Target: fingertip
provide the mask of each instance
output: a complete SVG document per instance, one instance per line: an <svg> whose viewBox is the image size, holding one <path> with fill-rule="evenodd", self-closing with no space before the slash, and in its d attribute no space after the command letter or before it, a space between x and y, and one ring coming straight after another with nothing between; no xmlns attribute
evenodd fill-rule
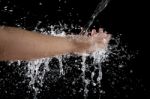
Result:
<svg viewBox="0 0 150 99"><path fill-rule="evenodd" d="M99 33L103 33L104 29L103 31L103 28L99 28L99 32L98 30Z"/></svg>
<svg viewBox="0 0 150 99"><path fill-rule="evenodd" d="M92 29L91 36L95 35L96 34L96 30L94 29Z"/></svg>
<svg viewBox="0 0 150 99"><path fill-rule="evenodd" d="M111 38L111 34L107 34L107 40L109 41Z"/></svg>
<svg viewBox="0 0 150 99"><path fill-rule="evenodd" d="M92 32L96 32L96 29L92 29Z"/></svg>

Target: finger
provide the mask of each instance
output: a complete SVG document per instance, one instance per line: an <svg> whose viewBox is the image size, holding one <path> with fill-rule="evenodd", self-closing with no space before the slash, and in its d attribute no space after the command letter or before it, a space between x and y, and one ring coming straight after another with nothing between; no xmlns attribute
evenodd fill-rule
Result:
<svg viewBox="0 0 150 99"><path fill-rule="evenodd" d="M103 37L106 38L107 36L107 34L106 33L102 33Z"/></svg>
<svg viewBox="0 0 150 99"><path fill-rule="evenodd" d="M103 31L103 28L99 28L99 32L98 30L99 33L103 33L104 29Z"/></svg>
<svg viewBox="0 0 150 99"><path fill-rule="evenodd" d="M108 35L104 38L103 39L103 43L107 44L111 38L111 35L110 34L106 34Z"/></svg>
<svg viewBox="0 0 150 99"><path fill-rule="evenodd" d="M95 36L93 35L97 34L96 30L94 29L92 29L91 36Z"/></svg>
<svg viewBox="0 0 150 99"><path fill-rule="evenodd" d="M105 33L98 33L97 36L102 38L106 38L107 36L107 34Z"/></svg>
<svg viewBox="0 0 150 99"><path fill-rule="evenodd" d="M107 34L107 38L106 38L108 42L111 38L111 34Z"/></svg>

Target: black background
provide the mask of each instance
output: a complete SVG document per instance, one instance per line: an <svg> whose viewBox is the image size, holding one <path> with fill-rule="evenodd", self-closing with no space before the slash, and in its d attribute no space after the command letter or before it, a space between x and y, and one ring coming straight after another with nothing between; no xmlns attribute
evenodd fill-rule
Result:
<svg viewBox="0 0 150 99"><path fill-rule="evenodd" d="M133 51L137 51L138 49L138 54L135 59L134 59L129 63L131 68L135 71L134 77L141 79L143 85L145 86L140 89L136 89L138 90L132 95L131 94L129 98L141 98L146 99L150 98L149 85L149 63L148 58L149 54L148 52L149 42L148 36L149 32L146 31L147 27L147 15L148 11L146 9L146 2L138 0L111 0L105 10L101 13L99 15L96 19L96 24L106 29L106 30L114 35L121 34L123 34L122 41L123 42L127 45L129 50ZM84 26L89 19L93 12L99 0L65 0L67 1L66 5L63 0L59 2L59 0L10 0L0 0L0 24L3 25L13 26L17 26L16 23L21 23L23 28L24 27L29 30L33 30L39 20L43 21L42 22L42 27L44 27L49 24L56 24L60 21L69 24L73 23L79 25ZM13 9L13 14L8 11L3 10L4 6L5 6L8 5L9 9ZM119 95L117 99L121 99L125 96L119 97ZM105 97L110 99L112 97L106 96ZM73 16L69 16L69 13L73 14L71 15ZM25 17L25 19L19 19L23 17ZM42 4L41 6L39 2L43 3ZM61 9L58 8L61 7Z"/></svg>

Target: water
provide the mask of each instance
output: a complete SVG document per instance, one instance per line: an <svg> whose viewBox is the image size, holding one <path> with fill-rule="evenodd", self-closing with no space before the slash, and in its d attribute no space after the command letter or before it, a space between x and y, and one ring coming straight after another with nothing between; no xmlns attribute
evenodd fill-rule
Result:
<svg viewBox="0 0 150 99"><path fill-rule="evenodd" d="M82 32L81 30L81 34L87 35L88 31L90 27L93 23L95 19L99 14L101 12L105 9L108 4L110 0L102 0L97 6L92 15L90 19L86 25L84 26Z"/></svg>
<svg viewBox="0 0 150 99"><path fill-rule="evenodd" d="M107 50L109 49L97 49L96 51L90 54L87 54L83 53L83 55L78 59L71 60L71 56L73 59L74 55L70 55L68 54L61 56L61 55L59 56L43 58L30 61L26 61L26 66L25 66L27 70L25 76L28 78L26 79L30 79L28 87L32 90L34 90L34 96L33 94L34 99L35 99L39 98L36 96L42 91L41 87L42 88L46 77L46 73L51 72L56 72L57 74L57 75L53 74L49 76L55 76L56 77L51 79L54 80L50 82L56 82L60 79L66 75L70 68L66 67L68 66L63 65L65 61L65 60L76 61L80 66L81 67L74 65L76 64L69 63L75 66L74 67L78 68L78 69L81 73L77 74L80 75L72 82L75 83L77 82L77 79L82 79L81 83L84 85L81 88L82 92L83 90L83 95L85 99L88 97L88 93L90 89L88 88L91 83L93 87L94 86L101 85L102 73L101 67L101 63L104 62L105 59L108 55ZM34 31L39 31L44 35L64 36L65 36L63 31L57 29L53 30L54 26L50 26L51 29L52 27L51 31L42 31L46 29L42 29L37 30L38 25L42 22L40 21ZM93 62L90 65L92 65L94 69L91 72L90 70L91 66L87 63L86 62L90 60L87 60L87 57L89 57L93 58ZM51 69L54 67L50 67L50 64L55 67L56 65L57 69ZM18 67L21 63L21 61L20 60L17 61L18 65ZM15 62L9 62L9 65L13 64ZM88 72L92 75L88 76L87 77L87 73ZM81 62L77 62L80 58ZM52 62L55 58L55 62L54 63ZM76 57L79 55L75 55ZM96 80L95 78L96 76ZM73 71L73 68L72 69Z"/></svg>
<svg viewBox="0 0 150 99"><path fill-rule="evenodd" d="M71 55L69 54L52 57L43 58L30 61L21 61L19 60L15 62L8 62L8 64L3 63L0 67L0 73L2 76L0 79L0 93L6 97L10 94L10 97L15 96L19 96L18 93L22 94L21 98L30 99L41 99L45 98L56 99L63 99L68 97L71 98L78 98L87 99L85 98L91 99L90 97L97 99L99 99L103 96L110 96L114 98L122 94L125 95L132 94L137 88L136 84L141 88L140 80L133 76L134 72L133 68L128 67L128 63L134 56L133 54L128 52L128 48L120 43L121 36L119 34L118 37L113 37L110 43L110 46L106 49L98 49L90 55L84 53L81 56L77 55ZM66 34L63 30L67 29L70 30L67 24L51 25L41 28L41 24L46 24L38 19L36 24L32 30L41 32L43 35L66 36ZM91 19L84 28L85 31L88 31L89 28L98 14L105 8L109 1L110 0L102 0L103 3L99 3L96 9L92 15ZM16 26L23 28L26 28L25 23L27 19L28 15L25 17L19 16L21 21L17 21ZM7 5L3 7L2 12L6 12L10 15L14 13L13 7ZM80 29L80 26L74 27L74 24L71 28ZM45 5L41 1L39 4L40 6ZM32 12L28 12L29 16ZM117 85L119 85L119 89L118 89ZM9 86L12 85L13 87Z"/></svg>
<svg viewBox="0 0 150 99"><path fill-rule="evenodd" d="M28 87L28 90L24 92L27 93L31 95L33 99L42 99L43 97L47 98L51 98L55 99L59 98L63 98L66 96L65 95L69 97L75 97L79 96L83 99L87 99L90 97L91 93L95 95L96 94L98 98L95 99L97 99L101 98L101 95L109 93L102 87L106 85L101 83L102 79L103 75L104 75L104 79L106 79L105 75L109 75L113 77L107 78L112 82L109 84L112 88L113 87L121 80L121 81L125 79L128 80L126 76L124 76L125 72L124 69L127 65L127 62L132 58L131 54L126 51L128 49L124 46L120 45L120 36L116 37L118 38L112 38L110 45L107 49L98 49L94 52L90 54L86 54L84 53L81 55L71 55L69 54L52 57L43 58L30 61L26 61L26 62L18 60L17 62L10 62L8 63L9 67L18 69L19 68L23 68L20 70L16 72L23 78L24 78L21 83L20 81L19 84L23 84L26 83ZM66 36L65 35L63 31L60 31L64 29L54 29L55 26L50 25L52 26L47 26L52 30L47 32L45 28L37 28L33 31L39 31L44 35ZM132 69L128 72L133 75L133 70ZM124 85L123 88L126 89L126 85ZM15 95L17 93L11 92ZM10 75L8 75L11 79L12 79ZM18 87L18 84L14 86ZM133 88L133 85L129 87ZM105 67L106 69L108 71L105 71Z"/></svg>

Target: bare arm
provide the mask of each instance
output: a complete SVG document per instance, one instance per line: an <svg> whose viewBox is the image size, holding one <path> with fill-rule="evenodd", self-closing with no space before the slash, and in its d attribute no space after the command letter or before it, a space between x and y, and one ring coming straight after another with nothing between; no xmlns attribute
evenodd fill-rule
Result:
<svg viewBox="0 0 150 99"><path fill-rule="evenodd" d="M17 59L25 60L37 58L52 56L76 51L77 52L89 47L89 44L87 43L81 42L79 43L72 39L67 39L63 37L57 37L44 35L37 33L32 32L17 28L7 27L0 27L0 60L19 60ZM84 45L85 46L80 46L80 45Z"/></svg>
<svg viewBox="0 0 150 99"><path fill-rule="evenodd" d="M90 48L92 43L91 42L92 38L84 37L76 39L72 39L63 37L59 37L43 35L38 33L33 32L17 28L9 27L0 27L0 60L28 60L38 58L47 57L61 54L73 52L81 52L86 50ZM96 40L92 40L95 42L95 41L97 42L97 40ZM102 42L98 42L98 43L102 43ZM102 40L98 40L100 41ZM101 45L103 44L99 44Z"/></svg>

